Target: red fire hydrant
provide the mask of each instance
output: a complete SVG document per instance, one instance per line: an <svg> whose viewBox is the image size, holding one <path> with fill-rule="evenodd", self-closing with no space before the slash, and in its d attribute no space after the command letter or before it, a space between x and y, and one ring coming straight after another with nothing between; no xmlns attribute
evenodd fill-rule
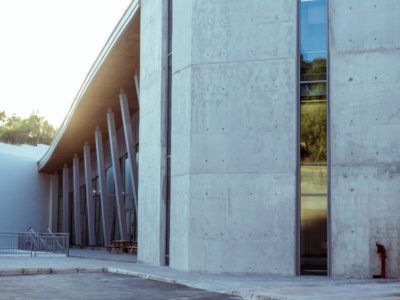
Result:
<svg viewBox="0 0 400 300"><path fill-rule="evenodd" d="M386 254L386 250L384 246L385 245L379 244L381 243L377 243L376 242L377 252L380 256L381 262L381 273L380 278L386 278L386 274L385 261L387 256Z"/></svg>

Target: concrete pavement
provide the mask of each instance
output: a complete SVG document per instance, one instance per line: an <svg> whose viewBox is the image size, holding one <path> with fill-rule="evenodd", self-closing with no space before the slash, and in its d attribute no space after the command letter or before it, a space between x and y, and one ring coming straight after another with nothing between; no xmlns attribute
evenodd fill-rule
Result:
<svg viewBox="0 0 400 300"><path fill-rule="evenodd" d="M164 283L132 276L128 276L106 273L97 273L93 274L65 274L49 275L0 277L0 299L11 299L15 300L36 299L108 299L165 300L188 299L220 300L239 299L238 297L215 293L203 290L195 289L180 285Z"/></svg>
<svg viewBox="0 0 400 300"><path fill-rule="evenodd" d="M84 256L91 257L92 252L80 249L79 257L59 257L49 258L39 257L35 258L25 257L0 257L0 274L4 275L17 274L69 273L96 272L107 272L119 274L133 275L145 278L171 283L177 283L210 291L240 296L246 299L286 299L290 300L307 299L400 299L400 281L396 279L384 280L379 280L367 278L334 278L309 276L305 277L280 277L264 275L216 274L177 271L166 267L155 267L140 263L134 263L132 257L132 262L101 259L100 257L107 253L96 253L96 258L83 258ZM73 249L70 255L74 255Z"/></svg>

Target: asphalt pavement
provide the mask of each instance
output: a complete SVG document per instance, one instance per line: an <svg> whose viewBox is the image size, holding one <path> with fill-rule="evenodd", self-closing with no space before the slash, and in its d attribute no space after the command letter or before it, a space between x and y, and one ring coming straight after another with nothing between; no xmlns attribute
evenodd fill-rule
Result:
<svg viewBox="0 0 400 300"><path fill-rule="evenodd" d="M183 285L166 283L132 276L107 273L70 273L66 274L31 275L29 276L0 276L0 299L109 299L124 299L147 300L173 300L194 299L198 300L202 299L214 300L241 299L236 297L188 287Z"/></svg>

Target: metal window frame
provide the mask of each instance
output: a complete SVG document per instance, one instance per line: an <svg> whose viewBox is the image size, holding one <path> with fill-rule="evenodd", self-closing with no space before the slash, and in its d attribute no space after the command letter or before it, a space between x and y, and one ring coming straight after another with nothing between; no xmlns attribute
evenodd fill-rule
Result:
<svg viewBox="0 0 400 300"><path fill-rule="evenodd" d="M170 263L170 234L171 212L171 143L172 135L171 131L172 109L171 110L172 102L172 31L173 23L172 25L173 4L173 0L167 0L167 56L166 97L166 168L166 192L165 199L166 203L165 212L165 234L164 265L169 267Z"/></svg>
<svg viewBox="0 0 400 300"><path fill-rule="evenodd" d="M295 215L296 227L295 231L296 235L295 268L295 272L297 276L301 276L301 255L300 251L301 243L301 195L301 168L300 145L301 112L300 109L301 105L300 100L301 90L300 92L301 84L312 82L305 81L301 81L301 68L300 64L301 40L300 36L301 34L301 0L297 0L297 12L296 49L296 72L297 76L296 93L296 144L297 148L296 155L296 210ZM326 161L327 169L327 245L327 276L332 276L332 248L331 203L331 118L330 91L330 16L330 0L326 0L327 18L327 23L326 27L327 33L327 49L326 80L321 80L318 82L326 82L327 123L327 163Z"/></svg>
<svg viewBox="0 0 400 300"><path fill-rule="evenodd" d="M332 276L332 251L331 214L331 151L331 126L330 91L330 28L330 0L326 0L327 2L326 11L327 17L327 58L326 71L327 87L326 85L327 93L327 155L327 203L328 207L327 216L327 244L328 248L327 257L328 276Z"/></svg>
<svg viewBox="0 0 400 300"><path fill-rule="evenodd" d="M296 31L296 76L297 74L296 83L296 117L296 173L296 185L295 218L296 226L295 231L296 235L295 268L295 274L299 276L301 270L300 259L301 251L300 253L301 242L300 238L301 232L301 220L300 216L301 210L301 195L300 160L300 128L301 124L300 115L300 78L301 80L300 73L301 70L300 65L300 33L300 22L301 0L296 0L297 5L296 22L297 26Z"/></svg>

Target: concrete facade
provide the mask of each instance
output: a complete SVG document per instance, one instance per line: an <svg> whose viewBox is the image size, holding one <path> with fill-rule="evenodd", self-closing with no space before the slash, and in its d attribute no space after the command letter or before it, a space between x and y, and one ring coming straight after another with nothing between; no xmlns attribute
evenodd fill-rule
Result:
<svg viewBox="0 0 400 300"><path fill-rule="evenodd" d="M92 92L98 114L91 125L94 129L80 140L81 127L72 125L67 137L77 142L88 140L85 165L80 144L72 180L71 156L64 159L57 143L65 143L61 133L50 146L53 150L44 156L42 167L47 167L51 175L42 175L32 181L39 186L33 193L45 202L33 202L30 212L43 205L32 224L47 224L48 219L52 227L69 232L69 198L74 189L76 219L81 213L82 232L91 231L89 244L109 244L114 239L134 239L128 231L132 208L125 207L127 167L135 178L129 177L133 191L137 183L137 226L138 260L152 265L169 265L172 268L186 271L264 273L274 275L295 275L299 272L299 0L142 0L140 3L140 38L136 34L125 39L140 42L140 70L133 68L117 78L131 85L120 87L108 96ZM400 277L400 2L395 0L329 0L329 270L332 276L369 276L380 272L375 242L384 243L388 252L388 276ZM88 228L85 204L92 214L102 215L103 235ZM106 109L111 106L116 115L108 114L109 130L101 123L107 120ZM107 45L122 52L126 44ZM130 18L139 18L139 13L122 17L125 22ZM135 0L127 12L132 12L139 4ZM140 82L140 112L136 93ZM119 88L129 89L119 100ZM169 136L171 141L171 157L167 157ZM121 106L112 105L112 96ZM96 200L103 205L96 211ZM72 121L75 111L67 115ZM169 65L169 55L172 55L172 66ZM63 179L62 165L66 163ZM172 17L172 31L168 24Z"/></svg>
<svg viewBox="0 0 400 300"><path fill-rule="evenodd" d="M45 174L38 174L36 161L43 155L48 146L40 145L36 146L23 145L19 146L0 143L0 193L1 197L0 201L1 205L0 214L0 232L24 232L30 227L37 231L45 230L49 223L49 202L50 180L51 175Z"/></svg>
<svg viewBox="0 0 400 300"><path fill-rule="evenodd" d="M296 241L297 223L296 219L297 113L297 18L297 1L194 1L174 0L173 4L172 67L172 133L170 266L176 269L219 272L258 272L288 275L296 273L297 258ZM399 3L395 1L331 1L329 9L330 55L329 83L330 95L330 240L330 274L335 275L370 275L378 273L379 262L374 242L382 242L389 250L389 275L399 276L398 259L399 240L396 234L399 221L397 199L398 189L399 140L396 135L398 123L399 47ZM146 25L162 21L160 1L142 1L142 51L160 50L164 39L149 39ZM149 183L148 170L157 167L157 179L162 173L158 160L145 170L142 161L139 173L139 205L148 198L144 193ZM154 85L141 85L141 95L157 94L157 103L161 103L164 86L156 81L158 89L154 91ZM156 206L138 217L159 216L160 193L159 199L151 199ZM142 54L141 75L150 72L147 52ZM156 125L162 123L162 106L155 109L143 97L141 105L152 107L158 113ZM151 68L162 74L162 59L154 55ZM160 238L158 230L162 217L151 225L152 237ZM147 142L148 127L141 129L141 141ZM138 256L143 262L156 263L151 257ZM157 140L153 150L162 151L162 144ZM354 23L364 19L364 25ZM148 123L146 115L140 118Z"/></svg>
<svg viewBox="0 0 400 300"><path fill-rule="evenodd" d="M166 230L165 218L166 212L165 198L166 194L166 91L167 65L167 41L166 37L167 31L167 0L147 0L141 2L141 51L140 88L140 133L139 178L138 191L139 207L138 216L139 220L138 229L138 259L152 264L165 265L165 252Z"/></svg>
<svg viewBox="0 0 400 300"><path fill-rule="evenodd" d="M375 242L383 243L389 252L387 265L389 276L400 276L400 238L399 234L400 222L400 140L399 136L400 128L400 2L395 0L379 1L348 1L330 0L330 84L331 132L331 173L332 275L368 275L379 274L379 262L376 252Z"/></svg>
<svg viewBox="0 0 400 300"><path fill-rule="evenodd" d="M220 272L257 272L290 275L295 274L295 259L296 171L296 43L296 1L261 1L174 1L172 124L171 263L172 267L188 270Z"/></svg>

